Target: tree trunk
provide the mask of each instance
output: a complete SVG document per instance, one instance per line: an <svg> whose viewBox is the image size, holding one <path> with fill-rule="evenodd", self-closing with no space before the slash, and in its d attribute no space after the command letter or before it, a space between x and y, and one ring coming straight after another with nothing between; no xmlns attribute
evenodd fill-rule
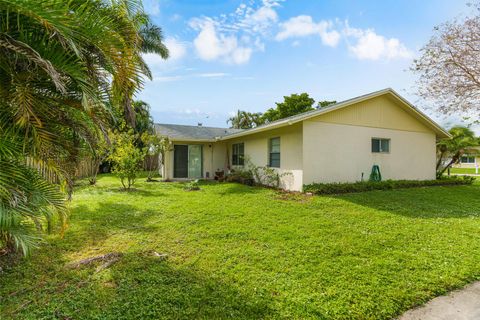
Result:
<svg viewBox="0 0 480 320"><path fill-rule="evenodd" d="M463 154L465 152L462 150L458 150L452 158L448 165L446 166L441 170L437 172L437 178L441 178L447 169L449 169L453 164L457 163Z"/></svg>

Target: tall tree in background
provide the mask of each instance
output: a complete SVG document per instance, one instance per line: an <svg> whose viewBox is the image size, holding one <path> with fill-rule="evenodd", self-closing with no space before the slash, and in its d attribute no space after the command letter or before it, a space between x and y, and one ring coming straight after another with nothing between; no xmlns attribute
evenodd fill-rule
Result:
<svg viewBox="0 0 480 320"><path fill-rule="evenodd" d="M155 52L167 58L168 50L162 45L160 28L152 26L144 12L140 0L114 1L0 0L0 248L21 249L25 254L31 248L44 224L50 229L53 215L58 215L64 222L65 212L63 202L64 196L56 182L67 181L70 191L76 162L83 146L94 143L99 134L105 134L111 122L111 116L118 108L133 127L135 123L132 113L132 96L142 87L143 79L152 75L141 56L142 52Z"/></svg>
<svg viewBox="0 0 480 320"><path fill-rule="evenodd" d="M473 12L471 16L447 22L435 28L434 34L430 40L421 50L421 57L415 61L412 70L419 75L418 86L420 95L431 102L444 114L463 114L477 117L480 109L480 5L478 1L473 6Z"/></svg>
<svg viewBox="0 0 480 320"><path fill-rule="evenodd" d="M315 109L313 106L316 101L307 94L309 93L302 93L300 94L293 94L289 96L284 96L284 101L276 103L276 108L270 108L264 113L262 117L265 123L267 123L295 115L305 112L310 111Z"/></svg>
<svg viewBox="0 0 480 320"><path fill-rule="evenodd" d="M316 101L307 94L309 93L303 93L301 94L292 94L289 96L284 96L284 101L282 102L276 103L276 108L270 108L264 113L253 113L241 110L237 110L236 115L229 118L226 122L231 124L231 128L242 129L247 129L256 127L260 125L309 111L316 110L313 106ZM322 100L324 101L319 101L316 108L323 108L336 103L336 101Z"/></svg>
<svg viewBox="0 0 480 320"><path fill-rule="evenodd" d="M136 118L135 125L133 128L133 132L136 136L135 145L141 149L145 147L144 141L141 139L142 135L146 133L151 134L155 133L154 123L150 113L150 105L144 101L138 100L139 101L134 101L133 106L135 117Z"/></svg>
<svg viewBox="0 0 480 320"><path fill-rule="evenodd" d="M247 129L256 127L262 124L263 124L262 113L252 113L247 111L239 110L238 110L236 115L231 117L226 122L231 124L231 128L240 129Z"/></svg>

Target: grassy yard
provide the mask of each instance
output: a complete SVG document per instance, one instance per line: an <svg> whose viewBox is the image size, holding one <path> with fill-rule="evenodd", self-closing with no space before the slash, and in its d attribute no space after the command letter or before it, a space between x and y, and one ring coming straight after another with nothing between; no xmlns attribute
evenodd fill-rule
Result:
<svg viewBox="0 0 480 320"><path fill-rule="evenodd" d="M453 174L476 174L476 169L474 168L451 168L450 171Z"/></svg>
<svg viewBox="0 0 480 320"><path fill-rule="evenodd" d="M118 191L119 181L109 176L102 176L97 187L82 187L77 190L72 203L70 225L63 239L52 235L31 258L12 267L5 267L0 276L0 319L74 319L245 318L333 318L388 319L451 289L480 278L480 185L396 190L325 197L281 194L270 190L233 184L206 184L200 191L186 192L180 183L137 183L135 192ZM95 272L97 265L74 269L65 267L67 263L109 252L123 252L123 256L118 262L99 272ZM156 257L153 252L169 255L165 260Z"/></svg>

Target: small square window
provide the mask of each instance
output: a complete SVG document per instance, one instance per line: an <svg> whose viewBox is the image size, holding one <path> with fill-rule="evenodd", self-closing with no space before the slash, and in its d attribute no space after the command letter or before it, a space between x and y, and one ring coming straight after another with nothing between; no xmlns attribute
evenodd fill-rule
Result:
<svg viewBox="0 0 480 320"><path fill-rule="evenodd" d="M390 139L374 138L372 138L371 143L371 147L372 153L389 153L390 151Z"/></svg>

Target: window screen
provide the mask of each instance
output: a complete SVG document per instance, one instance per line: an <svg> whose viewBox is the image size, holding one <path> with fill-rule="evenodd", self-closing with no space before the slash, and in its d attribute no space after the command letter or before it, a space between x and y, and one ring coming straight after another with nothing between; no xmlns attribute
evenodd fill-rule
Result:
<svg viewBox="0 0 480 320"><path fill-rule="evenodd" d="M232 145L232 165L244 166L244 143L238 143Z"/></svg>
<svg viewBox="0 0 480 320"><path fill-rule="evenodd" d="M374 138L372 138L372 145L371 145L373 154L374 153L389 153L390 151L390 139Z"/></svg>
<svg viewBox="0 0 480 320"><path fill-rule="evenodd" d="M280 166L280 139L281 138L278 137L270 139L269 152L269 166L279 168Z"/></svg>

